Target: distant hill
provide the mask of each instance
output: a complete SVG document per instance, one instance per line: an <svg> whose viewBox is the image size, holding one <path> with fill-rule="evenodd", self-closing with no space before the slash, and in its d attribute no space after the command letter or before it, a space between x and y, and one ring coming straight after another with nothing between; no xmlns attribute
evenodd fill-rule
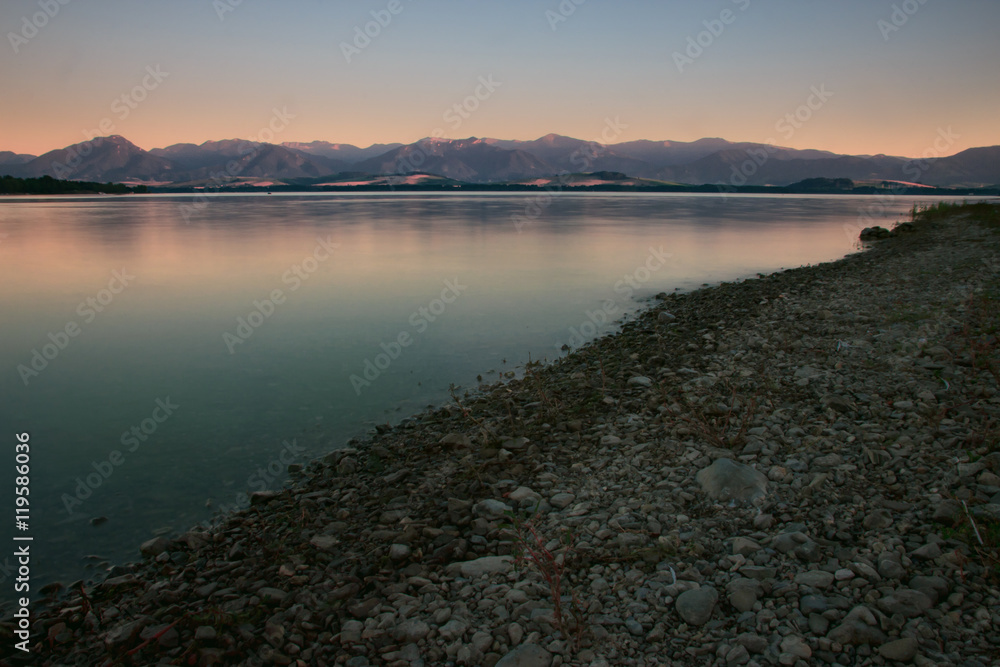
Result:
<svg viewBox="0 0 1000 667"><path fill-rule="evenodd" d="M954 187L1000 186L1000 145L991 147L972 148L951 156L929 161L929 166L921 181L931 185Z"/></svg>
<svg viewBox="0 0 1000 667"><path fill-rule="evenodd" d="M785 186L812 178L845 179L860 182L895 181L945 187L973 188L1000 186L1000 146L969 149L951 157L922 160L883 155L855 156L712 138L688 142L640 140L607 145L554 134L527 141L472 137L464 139L426 138L410 144L376 144L366 148L320 141L276 145L237 139L177 144L145 151L117 134L60 149L36 157L0 151L0 171L21 177L49 176L74 180L107 181L183 187L231 187L247 185L317 184L338 181L336 174L354 173L346 182L391 183L408 174L420 173L465 183L524 183L531 179L554 179L563 174L618 172L633 180L692 185Z"/></svg>
<svg viewBox="0 0 1000 667"><path fill-rule="evenodd" d="M86 181L171 180L176 166L170 161L144 151L119 135L112 135L73 145L46 153L20 165L8 165L5 170L13 176L26 177L38 177L47 175L60 179Z"/></svg>
<svg viewBox="0 0 1000 667"><path fill-rule="evenodd" d="M10 151L0 151L0 166L24 164L37 157L33 155L21 154L17 154Z"/></svg>

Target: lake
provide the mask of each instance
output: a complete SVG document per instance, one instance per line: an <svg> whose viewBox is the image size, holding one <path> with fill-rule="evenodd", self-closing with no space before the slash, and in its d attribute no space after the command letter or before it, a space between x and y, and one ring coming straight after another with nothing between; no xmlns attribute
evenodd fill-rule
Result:
<svg viewBox="0 0 1000 667"><path fill-rule="evenodd" d="M225 509L245 504L247 493L282 486L287 464L307 462L380 424L400 419L448 398L450 384L469 390L535 360L551 360L605 332L656 294L839 258L858 249L859 213L874 212L875 222L889 226L913 206L914 198L636 194L260 194L251 195L10 198L0 199L0 393L0 416L9 464L13 464L15 433L30 432L30 519L33 591L48 581L100 577L109 563L136 558L138 544L159 533L181 532ZM0 560L0 581L13 576L10 557Z"/></svg>

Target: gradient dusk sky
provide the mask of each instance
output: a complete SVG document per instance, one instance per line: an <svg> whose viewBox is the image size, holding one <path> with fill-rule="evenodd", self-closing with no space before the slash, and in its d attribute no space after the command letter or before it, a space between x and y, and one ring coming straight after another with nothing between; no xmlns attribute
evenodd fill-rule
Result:
<svg viewBox="0 0 1000 667"><path fill-rule="evenodd" d="M642 139L689 141L708 136L856 154L924 155L943 131L958 136L943 154L1000 143L1000 1L989 0L169 0L3 0L0 21L5 38L0 57L0 150L37 154L87 139L101 124L146 149L182 142L258 137L279 109L291 116L272 142L322 140L360 145L413 141L431 135L533 139L551 132L598 141L610 118L626 127L612 142ZM355 36L367 26L376 35L367 45ZM798 111L799 120L780 122Z"/></svg>

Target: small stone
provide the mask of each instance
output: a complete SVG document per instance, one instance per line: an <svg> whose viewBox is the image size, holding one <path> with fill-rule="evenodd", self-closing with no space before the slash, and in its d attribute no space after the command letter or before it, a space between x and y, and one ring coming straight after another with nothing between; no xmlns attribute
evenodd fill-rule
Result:
<svg viewBox="0 0 1000 667"><path fill-rule="evenodd" d="M781 553L786 554L791 553L802 560L813 562L818 562L822 557L819 546L805 534L799 531L791 531L777 535L772 541L771 546Z"/></svg>
<svg viewBox="0 0 1000 667"><path fill-rule="evenodd" d="M318 549L324 551L329 551L341 541L339 539L331 535L315 535L310 540L310 544L311 544Z"/></svg>
<svg viewBox="0 0 1000 667"><path fill-rule="evenodd" d="M642 376L635 376L630 378L627 382L627 386L651 387L653 384L653 380L648 377Z"/></svg>
<svg viewBox="0 0 1000 667"><path fill-rule="evenodd" d="M537 501L542 497L537 493L527 487L521 486L507 496L510 501L519 503L526 500Z"/></svg>
<svg viewBox="0 0 1000 667"><path fill-rule="evenodd" d="M364 625L361 621L350 620L343 623L340 632L340 642L343 644L356 644L361 642Z"/></svg>
<svg viewBox="0 0 1000 667"><path fill-rule="evenodd" d="M914 550L911 554L914 558L922 560L933 560L941 556L942 552L937 543L931 542L920 547Z"/></svg>
<svg viewBox="0 0 1000 667"><path fill-rule="evenodd" d="M270 587L262 587L257 591L257 595L265 602L276 605L281 603L288 594L284 591Z"/></svg>
<svg viewBox="0 0 1000 667"><path fill-rule="evenodd" d="M524 630L519 623L510 623L508 627L508 636L510 639L511 646L516 646L520 644L524 636Z"/></svg>
<svg viewBox="0 0 1000 667"><path fill-rule="evenodd" d="M799 607L802 614L808 617L812 613L821 613L827 610L828 604L826 600L823 596L813 595L803 595L799 601Z"/></svg>
<svg viewBox="0 0 1000 667"><path fill-rule="evenodd" d="M366 618L373 615L375 610L380 603L380 599L372 597L349 605L347 609L350 614L356 618Z"/></svg>
<svg viewBox="0 0 1000 667"><path fill-rule="evenodd" d="M811 586L814 588L827 588L834 582L834 576L830 573L823 570L810 570L807 572L801 572L795 575L795 583L805 586Z"/></svg>
<svg viewBox="0 0 1000 667"><path fill-rule="evenodd" d="M841 465L843 462L843 458L838 454L835 453L814 458L812 462L813 467L832 468Z"/></svg>
<svg viewBox="0 0 1000 667"><path fill-rule="evenodd" d="M829 620L820 614L818 613L811 613L808 618L808 624L811 632L818 636L825 636L829 629Z"/></svg>
<svg viewBox="0 0 1000 667"><path fill-rule="evenodd" d="M403 622L394 629L393 635L396 640L402 643L416 642L425 637L430 631L430 626L421 620L410 619Z"/></svg>
<svg viewBox="0 0 1000 667"><path fill-rule="evenodd" d="M918 616L933 606L931 599L925 594L919 591L911 589L901 589L879 599L877 603L880 610L887 614L901 614L907 618Z"/></svg>
<svg viewBox="0 0 1000 667"><path fill-rule="evenodd" d="M215 639L217 635L217 632L213 626L200 626L196 628L195 635L195 640L206 641L210 641Z"/></svg>
<svg viewBox="0 0 1000 667"><path fill-rule="evenodd" d="M909 583L910 588L921 592L928 596L934 606L939 600L949 595L950 585L946 579L938 576L925 576L919 575L912 578Z"/></svg>
<svg viewBox="0 0 1000 667"><path fill-rule="evenodd" d="M751 502L762 499L766 495L767 487L767 479L763 474L747 465L733 461L727 458L718 458L710 465L697 473L696 478L703 490L711 497L717 500L728 501L732 500L744 502Z"/></svg>
<svg viewBox="0 0 1000 667"><path fill-rule="evenodd" d="M154 558L167 551L171 547L171 542L166 538L161 536L153 538L142 543L140 547L140 553L144 556L151 558Z"/></svg>
<svg viewBox="0 0 1000 667"><path fill-rule="evenodd" d="M441 438L439 442L441 445L457 449L463 448L468 449L472 446L471 440L468 435L453 432L448 434Z"/></svg>
<svg viewBox="0 0 1000 667"><path fill-rule="evenodd" d="M672 322L676 320L676 316L666 311L660 311L657 316L657 320L661 323L667 323Z"/></svg>
<svg viewBox="0 0 1000 667"><path fill-rule="evenodd" d="M392 544L389 551L389 559L395 561L400 561L409 557L412 550L408 545L402 544Z"/></svg>
<svg viewBox="0 0 1000 667"><path fill-rule="evenodd" d="M725 657L727 664L735 666L747 664L750 660L749 652L745 646L737 644L738 645L730 649L727 653Z"/></svg>
<svg viewBox="0 0 1000 667"><path fill-rule="evenodd" d="M552 662L552 655L547 651L536 644L529 643L518 646L503 657L496 663L495 667L549 667Z"/></svg>
<svg viewBox="0 0 1000 667"><path fill-rule="evenodd" d="M264 504L274 499L279 495L279 491L255 491L250 494L249 500L250 506L256 506Z"/></svg>
<svg viewBox="0 0 1000 667"><path fill-rule="evenodd" d="M731 546L733 555L748 555L760 550L762 548L760 544L750 539L741 537L737 537L733 539Z"/></svg>
<svg viewBox="0 0 1000 667"><path fill-rule="evenodd" d="M447 642L451 642L463 636L468 628L467 623L456 619L453 619L449 621L438 630L439 635Z"/></svg>
<svg viewBox="0 0 1000 667"><path fill-rule="evenodd" d="M558 493L549 498L549 503L554 507L558 509L563 509L571 504L575 500L576 496L571 493Z"/></svg>
<svg viewBox="0 0 1000 667"><path fill-rule="evenodd" d="M452 564L447 567L448 573L452 575L460 573L462 577L473 579L486 574L502 573L506 573L513 569L513 559L509 556L485 556L478 559Z"/></svg>
<svg viewBox="0 0 1000 667"><path fill-rule="evenodd" d="M914 638L908 637L889 642L882 645L878 648L879 654L884 658L900 662L911 662L916 656L918 648L918 641Z"/></svg>
<svg viewBox="0 0 1000 667"><path fill-rule="evenodd" d="M849 412L855 408L852 402L840 395L829 394L821 397L821 405L825 408L829 408L841 413L845 413ZM832 454L825 457L818 457L821 459L828 459L833 460L840 459L839 455ZM817 464L818 465L825 465L829 467L840 464L839 463Z"/></svg>
<svg viewBox="0 0 1000 667"><path fill-rule="evenodd" d="M768 647L768 642L766 638L754 633L742 633L736 639L738 644L745 647L750 653L763 654Z"/></svg>
<svg viewBox="0 0 1000 667"><path fill-rule="evenodd" d="M812 656L812 651L806 640L799 636L793 635L787 635L781 642L780 646L783 653L791 654L797 658L808 659Z"/></svg>
<svg viewBox="0 0 1000 667"><path fill-rule="evenodd" d="M531 440L524 436L501 441L503 448L513 452L518 452L526 449Z"/></svg>
<svg viewBox="0 0 1000 667"><path fill-rule="evenodd" d="M896 554L883 554L880 558L878 564L878 573L883 577L887 579L902 579L906 574L906 570L902 565Z"/></svg>
<svg viewBox="0 0 1000 667"><path fill-rule="evenodd" d="M705 624L711 616L718 598L718 593L714 588L705 586L695 589L685 591L676 598L676 608L679 614L687 624L699 626Z"/></svg>
<svg viewBox="0 0 1000 667"><path fill-rule="evenodd" d="M746 578L735 578L727 584L728 600L738 611L743 612L752 611L757 601L760 590L760 585L757 581Z"/></svg>
<svg viewBox="0 0 1000 667"><path fill-rule="evenodd" d="M868 514L864 519L862 523L865 530L881 530L890 526L894 523L889 511L884 509L880 509Z"/></svg>
<svg viewBox="0 0 1000 667"><path fill-rule="evenodd" d="M486 499L475 505L475 515L489 519L499 519L505 516L505 513L513 511L511 507L501 501L494 499Z"/></svg>
<svg viewBox="0 0 1000 667"><path fill-rule="evenodd" d="M858 645L871 644L878 645L886 641L886 636L879 627L874 614L866 606L860 605L850 611L842 623L831 630L827 635L827 639L844 644Z"/></svg>
<svg viewBox="0 0 1000 667"><path fill-rule="evenodd" d="M336 588L329 593L329 597L334 600L342 600L354 597L360 590L360 586L355 582L350 582Z"/></svg>

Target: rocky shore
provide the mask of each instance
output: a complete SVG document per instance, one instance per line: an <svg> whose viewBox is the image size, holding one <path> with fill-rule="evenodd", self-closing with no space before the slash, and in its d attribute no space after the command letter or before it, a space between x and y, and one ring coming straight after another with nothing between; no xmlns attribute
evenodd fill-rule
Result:
<svg viewBox="0 0 1000 667"><path fill-rule="evenodd" d="M115 568L103 583L64 592L33 620L32 655L7 658L13 664L327 665L521 665L1000 665L1000 341L1000 238L991 226L998 210L980 207L918 218L912 227L843 260L664 298L614 334L546 367L528 367L524 379L488 387L307 464L284 491L255 496L251 507L228 518L217 530L156 539L142 545L143 562Z"/></svg>

